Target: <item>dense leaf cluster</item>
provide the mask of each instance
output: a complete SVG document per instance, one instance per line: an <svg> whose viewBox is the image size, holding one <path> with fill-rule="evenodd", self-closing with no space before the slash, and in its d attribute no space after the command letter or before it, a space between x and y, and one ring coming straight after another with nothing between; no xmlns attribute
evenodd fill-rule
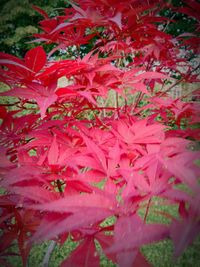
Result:
<svg viewBox="0 0 200 267"><path fill-rule="evenodd" d="M193 67L186 56L182 56L183 49L198 53L198 35L196 30L192 35L186 33L175 39L158 26L168 22L168 18L158 15L160 10L171 4L160 1L81 0L65 9L63 15L52 17L38 7L32 7L44 17L40 24L42 32L35 34L35 41L57 46L47 55L41 45L28 51L22 59L5 53L0 53L1 80L9 89L0 95L13 98L9 103L1 104L1 138L0 185L4 190L0 197L1 216L0 225L2 232L0 238L0 264L5 265L10 245L17 241L20 255L25 267L32 244L46 240L54 240L62 245L68 238L79 244L68 258L60 266L99 266L99 256L96 244L98 243L106 256L121 267L142 266L151 266L139 251L143 245L170 238L174 244L174 257L180 256L200 232L200 195L198 159L200 155L197 144L200 138L198 127L199 119L199 105L195 102L184 102L182 98L173 99L168 92L179 82L172 77L172 73L180 74L181 81L198 82L197 67ZM170 220L168 225L154 222L148 223L147 219L150 211ZM74 58L60 60L51 60L57 49L69 54L74 51ZM178 210L177 217L167 212L160 212L158 208L162 203L171 206L176 206ZM197 2L190 0L187 8L177 10L199 19L191 4L199 6ZM82 48L92 40L90 53ZM106 224L109 218L111 224Z"/></svg>

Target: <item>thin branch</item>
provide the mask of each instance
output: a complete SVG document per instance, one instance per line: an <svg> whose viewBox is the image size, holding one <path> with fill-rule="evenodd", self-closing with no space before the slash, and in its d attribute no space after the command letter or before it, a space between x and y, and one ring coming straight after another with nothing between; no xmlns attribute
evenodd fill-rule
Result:
<svg viewBox="0 0 200 267"><path fill-rule="evenodd" d="M168 92L174 87L180 83L185 80L185 77L182 77L181 79L177 81L164 91L159 94L159 98L160 97L167 93ZM200 66L200 63L196 68L192 69L187 75L188 77L190 75L197 70Z"/></svg>
<svg viewBox="0 0 200 267"><path fill-rule="evenodd" d="M174 13L168 21L164 29L163 30L164 33L167 29L171 21L176 15L176 13Z"/></svg>
<svg viewBox="0 0 200 267"><path fill-rule="evenodd" d="M142 94L142 92L138 92L138 93L135 100L134 104L131 110L131 113L134 112L138 105L140 101Z"/></svg>
<svg viewBox="0 0 200 267"><path fill-rule="evenodd" d="M120 117L119 110L119 98L118 100L119 95L118 97L118 92L116 92L115 95L115 100L114 98L115 102L115 107L117 111L117 117L119 118Z"/></svg>
<svg viewBox="0 0 200 267"><path fill-rule="evenodd" d="M52 253L56 245L56 242L52 240L49 245L48 247L42 263L42 267L48 267L49 265L49 261Z"/></svg>
<svg viewBox="0 0 200 267"><path fill-rule="evenodd" d="M144 218L144 222L146 222L149 211L149 210L151 203L151 197L148 202L146 212Z"/></svg>

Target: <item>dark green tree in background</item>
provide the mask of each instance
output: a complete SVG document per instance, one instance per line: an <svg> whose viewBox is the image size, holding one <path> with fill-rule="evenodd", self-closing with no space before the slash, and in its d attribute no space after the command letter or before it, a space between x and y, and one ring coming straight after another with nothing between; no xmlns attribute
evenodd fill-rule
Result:
<svg viewBox="0 0 200 267"><path fill-rule="evenodd" d="M31 8L32 4L40 7L47 12L51 16L55 16L59 12L61 12L62 8L67 6L68 1L60 0L55 1L53 0L35 0L31 1L27 0L8 0L10 1L1 0L0 3L0 41L1 51L23 57L26 52L37 45L34 43L27 43L32 40L32 35L39 32L38 23L42 18L40 14Z"/></svg>

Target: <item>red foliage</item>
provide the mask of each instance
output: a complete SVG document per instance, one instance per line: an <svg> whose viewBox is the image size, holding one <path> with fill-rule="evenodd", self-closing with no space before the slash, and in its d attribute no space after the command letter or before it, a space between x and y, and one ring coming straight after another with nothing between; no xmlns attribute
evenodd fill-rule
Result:
<svg viewBox="0 0 200 267"><path fill-rule="evenodd" d="M30 250L32 243L52 239L62 243L69 237L80 244L60 266L99 266L100 262L96 244L97 240L107 257L121 266L151 266L139 251L143 245L169 238L174 242L174 257L180 256L186 247L192 243L200 231L199 186L199 168L195 162L200 156L199 151L191 151L190 147L199 139L199 130L188 127L198 122L199 115L197 105L170 98L166 91L162 92L156 89L157 84L165 85L165 79L173 83L174 79L170 77L171 71L180 72L179 66L183 64L188 67L188 73L181 73L188 81L197 80L197 76L193 75L188 61L180 56L181 46L178 40L174 41L173 37L158 29L158 23L166 23L166 19L156 15L163 6L164 1L125 1L113 0L81 1L64 10L64 15L52 19L38 7L32 7L44 16L44 20L40 22L42 33L35 35L37 41L56 43L59 48L70 50L72 45L81 51L83 45L94 42L92 50L83 56L79 54L77 58L54 61L50 60L41 45L28 51L23 60L4 53L0 53L1 81L9 86L9 90L0 95L18 98L13 104L2 104L1 109L1 124L0 128L1 140L0 185L5 191L0 197L1 215L0 226L2 230L0 252L0 262L6 266L7 249L17 240L24 267ZM155 197L168 204L178 206L180 218L174 218L171 214L161 213L171 221L168 225L146 222L150 209L157 214ZM189 3L189 7L179 10L191 16L197 16ZM111 90L116 97L115 102L105 103ZM61 87L58 81L62 76L69 80L67 85ZM105 226L105 221L109 219L113 222L109 226ZM188 191L181 190L179 185L185 185ZM140 215L140 210L145 210L145 216ZM145 106L140 106L142 100L147 102ZM188 45L192 50L192 45L187 38ZM138 97L132 101L133 95Z"/></svg>

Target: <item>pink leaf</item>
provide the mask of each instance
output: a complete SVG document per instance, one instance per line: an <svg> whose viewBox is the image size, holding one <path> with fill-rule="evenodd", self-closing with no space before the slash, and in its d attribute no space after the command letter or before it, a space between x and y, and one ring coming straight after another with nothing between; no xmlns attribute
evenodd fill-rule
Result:
<svg viewBox="0 0 200 267"><path fill-rule="evenodd" d="M61 212L72 212L75 210L86 207L89 208L99 208L111 210L115 209L115 202L111 199L103 195L95 194L85 194L81 195L79 194L75 194L77 195L70 196L40 205L35 205L34 208L37 209L49 211Z"/></svg>
<svg viewBox="0 0 200 267"><path fill-rule="evenodd" d="M9 65L7 66L11 65L12 67L12 65L19 68L20 70L20 68L24 70L26 70L33 73L34 72L23 64L21 64L13 60L9 59L0 59L0 65L5 65L5 66Z"/></svg>
<svg viewBox="0 0 200 267"><path fill-rule="evenodd" d="M168 76L161 73L155 72L147 72L140 74L136 76L135 75L135 79L141 80L144 79L169 79L169 78Z"/></svg>
<svg viewBox="0 0 200 267"><path fill-rule="evenodd" d="M195 190L196 187L198 187L198 182L196 174L192 168L188 164L192 159L192 152L185 152L180 154L179 154L168 159L161 159L161 160L165 167L170 172L184 183L188 184L191 188Z"/></svg>
<svg viewBox="0 0 200 267"><path fill-rule="evenodd" d="M104 178L105 180L105 174L103 172L99 171L98 170L98 165L96 169L97 170L90 170L84 173L78 175L78 178L82 180L83 179L85 181L90 182L88 183L93 182L97 183L103 180ZM88 165L83 165L86 166Z"/></svg>
<svg viewBox="0 0 200 267"><path fill-rule="evenodd" d="M39 46L37 47L32 49L27 52L25 56L25 63L28 68L35 72L39 72L44 66L46 62L46 54L44 50L41 46Z"/></svg>
<svg viewBox="0 0 200 267"><path fill-rule="evenodd" d="M78 267L82 266L87 267L98 267L100 263L99 262L99 257L96 251L94 240L92 237L88 237L73 251L69 258L65 260L61 263L61 267Z"/></svg>
<svg viewBox="0 0 200 267"><path fill-rule="evenodd" d="M78 94L84 97L90 102L96 106L97 104L94 98L90 92L84 91L79 91Z"/></svg>
<svg viewBox="0 0 200 267"><path fill-rule="evenodd" d="M50 200L54 200L55 198L55 194L47 190L40 186L31 186L25 187L13 186L9 188L9 191L13 193L17 194L26 198L37 202L42 203L46 202Z"/></svg>
<svg viewBox="0 0 200 267"><path fill-rule="evenodd" d="M54 103L57 99L58 98L56 94L53 93L48 96L39 96L35 97L35 98L40 109L41 118L43 119L45 116L46 111L48 107Z"/></svg>
<svg viewBox="0 0 200 267"><path fill-rule="evenodd" d="M50 165L55 165L57 163L59 155L59 151L57 142L56 137L57 136L54 136L51 146L48 153L48 161Z"/></svg>
<svg viewBox="0 0 200 267"><path fill-rule="evenodd" d="M91 156L87 156L77 155L79 156L75 156L75 162L78 166L89 167L95 170L97 170L101 171L102 169L102 168L98 161L96 160Z"/></svg>
<svg viewBox="0 0 200 267"><path fill-rule="evenodd" d="M82 134L83 139L85 142L87 146L89 151L92 152L96 159L98 159L100 163L105 171L107 170L107 166L106 159L104 153L98 145L97 145L91 140L86 136Z"/></svg>
<svg viewBox="0 0 200 267"><path fill-rule="evenodd" d="M153 267L141 253L142 252L138 252L138 253L134 262L134 267Z"/></svg>
<svg viewBox="0 0 200 267"><path fill-rule="evenodd" d="M137 250L135 249L130 250L132 249L128 250L130 251L122 251L118 253L117 254L117 262L119 267L125 267L123 266L129 267L133 267L133 266L135 267L135 264L134 263L136 258L137 252Z"/></svg>
<svg viewBox="0 0 200 267"><path fill-rule="evenodd" d="M174 243L174 257L176 258L180 256L183 252L195 239L199 234L200 232L200 222L192 218L186 218L185 220L179 221L175 220L170 227L170 235Z"/></svg>
<svg viewBox="0 0 200 267"><path fill-rule="evenodd" d="M3 95L6 96L11 96L20 98L31 99L35 99L38 95L38 93L33 90L29 88L25 88L15 87L10 90L2 93L1 92L2 97Z"/></svg>
<svg viewBox="0 0 200 267"><path fill-rule="evenodd" d="M34 9L39 13L46 19L48 19L49 18L47 13L45 11L38 7L34 5L32 5L33 10Z"/></svg>
<svg viewBox="0 0 200 267"><path fill-rule="evenodd" d="M50 34L52 34L58 31L65 30L63 29L70 27L68 26L73 24L68 22L64 22L60 24L59 24L56 28L51 31Z"/></svg>
<svg viewBox="0 0 200 267"><path fill-rule="evenodd" d="M82 208L78 210L73 214L59 214L59 217L56 213L56 217L53 220L49 217L45 218L31 239L32 242L38 241L40 242L46 240L52 239L61 234L72 231L77 230L84 227L85 228L91 227L94 224L107 218L113 214L109 211L98 208Z"/></svg>
<svg viewBox="0 0 200 267"><path fill-rule="evenodd" d="M117 255L113 254L106 253L106 249L110 247L113 243L113 236L111 235L107 235L101 232L100 232L95 235L95 239L97 239L101 246L103 251L109 259L110 259L114 262L116 262L117 261L116 256Z"/></svg>
<svg viewBox="0 0 200 267"><path fill-rule="evenodd" d="M114 234L114 238L115 242L113 246L110 247L107 251L107 252L112 253L127 251L141 246L147 244L157 241L159 241L167 237L168 237L168 229L166 226L158 224L150 224L146 225L137 215L133 215L131 216L126 216L128 217L123 216L118 219L115 225Z"/></svg>
<svg viewBox="0 0 200 267"><path fill-rule="evenodd" d="M119 11L113 18L109 18L110 21L112 21L117 24L117 25L122 31L122 15Z"/></svg>
<svg viewBox="0 0 200 267"><path fill-rule="evenodd" d="M40 169L30 165L28 169L27 166L22 166L22 167L15 169L17 168L12 169L7 173L6 178L7 179L2 180L0 184L4 187L11 186L12 184L16 184L18 182L25 181L29 181L33 179L35 179L41 174Z"/></svg>

